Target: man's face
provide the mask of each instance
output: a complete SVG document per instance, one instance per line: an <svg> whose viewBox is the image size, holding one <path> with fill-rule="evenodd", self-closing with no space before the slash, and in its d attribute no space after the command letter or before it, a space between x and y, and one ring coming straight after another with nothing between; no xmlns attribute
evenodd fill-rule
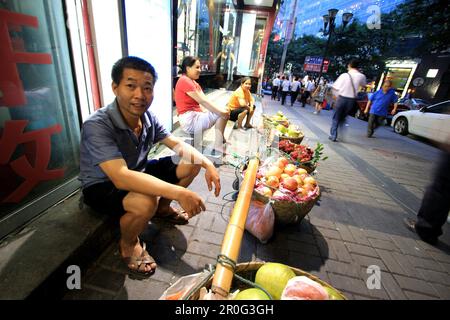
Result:
<svg viewBox="0 0 450 320"><path fill-rule="evenodd" d="M113 82L112 87L114 93L117 99L120 110L124 115L134 117L140 117L150 106L153 100L153 95L154 81L153 77L150 73L133 69L125 68L123 72L122 78L119 84Z"/></svg>
<svg viewBox="0 0 450 320"><path fill-rule="evenodd" d="M387 92L391 87L390 83L386 82L384 84L383 82L382 88L383 92Z"/></svg>

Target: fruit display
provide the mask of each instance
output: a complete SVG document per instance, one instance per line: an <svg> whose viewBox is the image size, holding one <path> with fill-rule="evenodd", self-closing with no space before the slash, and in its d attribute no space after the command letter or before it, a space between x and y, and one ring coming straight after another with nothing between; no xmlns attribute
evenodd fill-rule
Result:
<svg viewBox="0 0 450 320"><path fill-rule="evenodd" d="M317 143L316 147L314 150L307 146L294 143L287 140L278 142L278 149L288 155L293 162L307 166L312 167L316 166L320 160L325 160L328 158L323 156L323 148L324 150L323 144Z"/></svg>
<svg viewBox="0 0 450 320"><path fill-rule="evenodd" d="M299 276L290 279L284 289L281 296L281 300L328 300L328 294L324 287L318 283L304 276Z"/></svg>
<svg viewBox="0 0 450 320"><path fill-rule="evenodd" d="M269 262L264 264L257 270L254 282L269 293L274 300L345 300L345 298L341 293L324 282L315 277L296 269L280 263ZM243 290L236 295L235 300L267 300L267 295L260 289L253 288Z"/></svg>
<svg viewBox="0 0 450 320"><path fill-rule="evenodd" d="M284 225L298 222L306 216L312 209L314 205L320 198L320 189L317 182L313 177L309 175L308 170L296 164L290 163L286 157L270 157L259 167L256 176L256 181L253 193L253 198L264 203L270 202L275 215L275 224L280 225Z"/></svg>
<svg viewBox="0 0 450 320"><path fill-rule="evenodd" d="M285 128L289 127L289 121L280 110L275 115L271 116L263 115L263 117L265 121L266 122L276 127L277 127L280 125Z"/></svg>
<svg viewBox="0 0 450 320"><path fill-rule="evenodd" d="M280 300L284 289L287 285L288 281L296 276L292 269L287 266L283 264L277 263L267 263L259 268L256 274L255 283L259 285L265 289L275 300Z"/></svg>
<svg viewBox="0 0 450 320"><path fill-rule="evenodd" d="M257 179L254 191L273 200L286 201L291 201L297 203L306 202L316 197L319 192L319 188L315 179L308 174L306 170L291 163L290 164L288 159L284 157L280 157L275 160L271 159L261 166L257 173Z"/></svg>

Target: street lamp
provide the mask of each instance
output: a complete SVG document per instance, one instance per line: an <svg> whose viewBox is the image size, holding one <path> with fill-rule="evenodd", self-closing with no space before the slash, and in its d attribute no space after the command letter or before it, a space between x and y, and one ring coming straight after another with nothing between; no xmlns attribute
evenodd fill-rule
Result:
<svg viewBox="0 0 450 320"><path fill-rule="evenodd" d="M322 74L323 64L328 51L330 40L333 33L336 33L335 29L336 25L336 17L339 10L334 8L328 10L328 14L323 15L323 21L324 25L323 34L328 37L327 43L323 54L322 59L319 75L319 82ZM343 31L353 17L353 13L347 12L342 14L342 29Z"/></svg>

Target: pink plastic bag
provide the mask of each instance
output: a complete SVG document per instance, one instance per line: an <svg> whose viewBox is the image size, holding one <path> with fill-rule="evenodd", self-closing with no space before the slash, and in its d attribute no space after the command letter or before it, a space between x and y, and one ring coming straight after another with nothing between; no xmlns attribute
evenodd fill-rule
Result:
<svg viewBox="0 0 450 320"><path fill-rule="evenodd" d="M259 201L252 200L249 210L245 226L245 229L254 236L259 239L261 243L266 243L272 237L273 233L275 216L272 207L269 202L265 204Z"/></svg>

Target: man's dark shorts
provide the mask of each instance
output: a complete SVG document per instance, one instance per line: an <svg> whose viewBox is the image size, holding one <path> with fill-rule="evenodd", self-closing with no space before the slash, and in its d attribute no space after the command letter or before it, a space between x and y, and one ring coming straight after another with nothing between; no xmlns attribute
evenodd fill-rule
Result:
<svg viewBox="0 0 450 320"><path fill-rule="evenodd" d="M109 215L116 216L122 216L125 212L125 210L122 203L124 198L128 193L128 191L120 190L117 189L112 182L108 181L109 182L100 183L87 187L83 191L84 202L96 211ZM176 175L177 164L172 161L172 157L169 156L154 160L149 160L145 169L145 173L149 174L166 182L173 184L177 184L179 180Z"/></svg>

